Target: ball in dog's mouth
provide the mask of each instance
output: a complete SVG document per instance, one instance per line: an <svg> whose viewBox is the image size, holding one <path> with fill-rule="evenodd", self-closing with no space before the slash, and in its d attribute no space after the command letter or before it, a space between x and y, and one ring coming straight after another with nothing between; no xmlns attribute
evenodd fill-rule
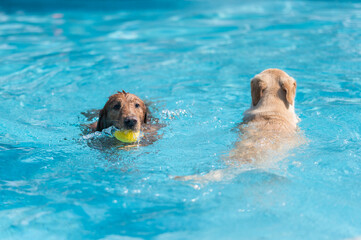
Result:
<svg viewBox="0 0 361 240"><path fill-rule="evenodd" d="M113 133L113 136L120 141L126 143L133 143L138 141L140 136L140 131L126 130L118 130Z"/></svg>

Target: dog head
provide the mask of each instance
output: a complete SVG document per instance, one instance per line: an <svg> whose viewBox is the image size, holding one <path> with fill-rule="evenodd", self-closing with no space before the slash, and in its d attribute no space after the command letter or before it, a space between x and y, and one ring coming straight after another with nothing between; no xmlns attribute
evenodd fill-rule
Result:
<svg viewBox="0 0 361 240"><path fill-rule="evenodd" d="M280 101L282 101L288 110L290 106L294 106L294 101L296 93L296 89L297 85L295 80L282 70L276 69L267 69L262 72L254 77L251 81L252 106L255 107L259 105L271 105Z"/></svg>
<svg viewBox="0 0 361 240"><path fill-rule="evenodd" d="M141 125L147 122L147 108L143 101L134 94L126 93L123 89L123 91L110 96L108 100L103 108L100 112L96 130L101 131L106 128L113 126L117 127L118 129L127 130L140 131Z"/></svg>

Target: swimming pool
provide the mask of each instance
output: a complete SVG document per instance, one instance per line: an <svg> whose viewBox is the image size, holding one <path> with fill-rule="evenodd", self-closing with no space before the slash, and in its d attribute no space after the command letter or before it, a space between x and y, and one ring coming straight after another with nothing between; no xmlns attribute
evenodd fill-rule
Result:
<svg viewBox="0 0 361 240"><path fill-rule="evenodd" d="M298 239L346 239L361 236L361 197L360 118L361 4L356 2L292 1L193 2L189 1L124 2L120 3L88 1L86 7L79 2L64 1L63 5L39 0L33 2L4 0L0 4L0 189L0 239ZM297 148L287 158L268 169L253 169L226 180L197 185L171 179L176 175L203 174L226 167L223 159L238 138L236 127L251 102L249 80L256 74L269 67L283 69L297 80L296 112L302 120L299 125L309 142ZM124 150L113 148L101 150L90 147L82 137L81 124L90 123L80 112L102 107L108 96L123 89L151 102L152 114L167 126L160 131L163 137L152 145Z"/></svg>

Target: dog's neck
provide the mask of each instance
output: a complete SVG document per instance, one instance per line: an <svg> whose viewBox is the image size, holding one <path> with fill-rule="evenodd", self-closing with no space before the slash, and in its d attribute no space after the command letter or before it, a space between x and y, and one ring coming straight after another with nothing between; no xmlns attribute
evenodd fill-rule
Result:
<svg viewBox="0 0 361 240"><path fill-rule="evenodd" d="M284 121L289 123L292 127L296 128L299 121L299 119L295 113L294 110L294 106L289 104L288 108L284 107L277 106L273 107L265 107L261 105L262 106L253 106L244 113L243 123L248 123L254 121Z"/></svg>

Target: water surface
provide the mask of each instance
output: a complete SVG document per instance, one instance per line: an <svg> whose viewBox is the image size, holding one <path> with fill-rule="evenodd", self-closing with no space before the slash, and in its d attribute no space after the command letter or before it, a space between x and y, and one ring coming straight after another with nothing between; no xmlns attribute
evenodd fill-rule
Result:
<svg viewBox="0 0 361 240"><path fill-rule="evenodd" d="M361 235L360 142L360 116L361 4L357 2L293 1L192 2L188 1L164 2L103 2L90 1L87 5L66 1L62 4L37 0L32 5L20 0L4 0L0 5L0 239L278 239L346 239ZM238 137L236 127L251 102L249 80L265 68L281 68L297 80L296 112L302 120L299 125L309 142L293 150L288 157L269 169L256 169L240 173L231 179L199 185L173 180L170 176L200 174L227 167L222 159L232 148ZM80 112L101 108L109 95L124 89L150 102L153 115L166 125L160 132L164 136L152 145L121 150L110 148L102 150L90 147L82 137L81 124L90 123Z"/></svg>

